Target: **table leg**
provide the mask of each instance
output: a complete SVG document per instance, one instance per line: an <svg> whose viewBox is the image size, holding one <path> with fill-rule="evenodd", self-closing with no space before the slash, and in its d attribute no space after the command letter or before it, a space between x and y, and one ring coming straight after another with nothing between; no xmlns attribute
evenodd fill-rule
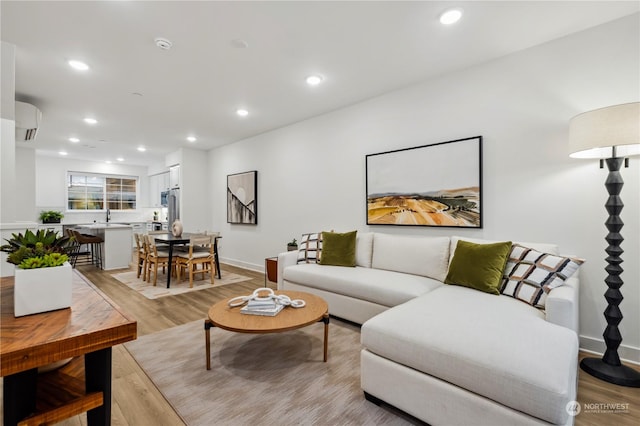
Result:
<svg viewBox="0 0 640 426"><path fill-rule="evenodd" d="M103 392L103 405L87 411L87 424L93 426L99 425L104 426L109 426L111 422L112 377L112 347L107 348L85 354L85 382L86 392Z"/></svg>
<svg viewBox="0 0 640 426"><path fill-rule="evenodd" d="M330 315L327 313L323 316L322 320L324 323L324 356L323 361L327 363L328 355L328 338Z"/></svg>
<svg viewBox="0 0 640 426"><path fill-rule="evenodd" d="M23 419L36 411L36 397L38 370L36 368L14 374L5 376L3 380L3 410L4 418L3 423L5 426L16 425Z"/></svg>
<svg viewBox="0 0 640 426"><path fill-rule="evenodd" d="M172 271L172 262L173 244L169 242L168 257L168 263L167 284L166 288L170 288L170 282Z"/></svg>
<svg viewBox="0 0 640 426"><path fill-rule="evenodd" d="M218 238L214 238L214 259L216 267L217 273L217 278L220 279L221 279L220 263L219 262L218 251L217 242Z"/></svg>
<svg viewBox="0 0 640 426"><path fill-rule="evenodd" d="M205 333L205 341L206 363L206 369L209 370L211 369L211 365L210 342L210 329L213 325L210 320L206 319L204 323Z"/></svg>

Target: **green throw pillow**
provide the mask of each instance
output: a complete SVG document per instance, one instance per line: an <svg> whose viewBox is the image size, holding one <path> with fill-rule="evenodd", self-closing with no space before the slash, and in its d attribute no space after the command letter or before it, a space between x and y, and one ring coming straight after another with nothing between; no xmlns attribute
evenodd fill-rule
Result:
<svg viewBox="0 0 640 426"><path fill-rule="evenodd" d="M322 237L323 245L320 263L322 265L345 266L352 267L356 266L356 231L346 233L322 232Z"/></svg>
<svg viewBox="0 0 640 426"><path fill-rule="evenodd" d="M477 244L469 242L463 240L459 240L452 260L451 261L445 283L468 287L492 294L499 295L499 288L508 256L511 250L512 241L487 244Z"/></svg>

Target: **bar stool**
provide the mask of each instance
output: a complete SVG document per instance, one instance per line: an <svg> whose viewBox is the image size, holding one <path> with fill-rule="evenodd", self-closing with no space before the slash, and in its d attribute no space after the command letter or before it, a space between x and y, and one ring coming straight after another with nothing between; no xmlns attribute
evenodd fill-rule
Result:
<svg viewBox="0 0 640 426"><path fill-rule="evenodd" d="M76 230L72 230L75 240L81 245L86 244L90 249L91 259L91 263L101 269L103 268L102 245L104 242L103 238L99 236L87 234L82 234Z"/></svg>

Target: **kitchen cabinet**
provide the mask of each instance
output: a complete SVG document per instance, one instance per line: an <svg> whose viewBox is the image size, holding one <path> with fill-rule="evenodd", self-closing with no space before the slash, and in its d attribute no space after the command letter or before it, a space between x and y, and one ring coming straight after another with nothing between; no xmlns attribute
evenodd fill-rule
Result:
<svg viewBox="0 0 640 426"><path fill-rule="evenodd" d="M181 166L178 165L170 167L169 172L169 180L170 188L179 188L180 186L180 167Z"/></svg>
<svg viewBox="0 0 640 426"><path fill-rule="evenodd" d="M102 264L104 270L127 268L132 260L131 246L132 238L132 226L121 224L96 224L92 225L79 225L80 232L99 236L104 239L102 254Z"/></svg>
<svg viewBox="0 0 640 426"><path fill-rule="evenodd" d="M170 186L170 182L169 172L166 172L155 175L149 176L149 206L154 207L161 207L161 200L160 195L162 191L167 191Z"/></svg>
<svg viewBox="0 0 640 426"><path fill-rule="evenodd" d="M147 226L146 222L141 222L137 223L131 223L132 229L132 234L146 234L147 232ZM137 247L135 239L135 235L132 235L132 247L135 248Z"/></svg>

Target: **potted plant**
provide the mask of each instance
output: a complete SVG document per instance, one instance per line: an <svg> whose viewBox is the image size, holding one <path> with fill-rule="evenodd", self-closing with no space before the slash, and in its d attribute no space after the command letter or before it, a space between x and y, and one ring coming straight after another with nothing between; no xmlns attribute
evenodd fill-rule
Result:
<svg viewBox="0 0 640 426"><path fill-rule="evenodd" d="M58 236L57 231L45 230L39 230L35 233L26 229L25 233L12 234L12 238L4 240L9 244L1 246L0 250L7 253L7 261L16 265L14 283L14 313L15 317L71 307L72 277L71 266L68 261L68 255L72 249L70 237Z"/></svg>
<svg viewBox="0 0 640 426"><path fill-rule="evenodd" d="M41 211L39 218L42 222L43 224L52 223L60 223L62 218L65 216L61 213L62 212L50 210L48 211Z"/></svg>
<svg viewBox="0 0 640 426"><path fill-rule="evenodd" d="M287 250L289 251L293 251L298 249L297 241L295 238L287 244Z"/></svg>

